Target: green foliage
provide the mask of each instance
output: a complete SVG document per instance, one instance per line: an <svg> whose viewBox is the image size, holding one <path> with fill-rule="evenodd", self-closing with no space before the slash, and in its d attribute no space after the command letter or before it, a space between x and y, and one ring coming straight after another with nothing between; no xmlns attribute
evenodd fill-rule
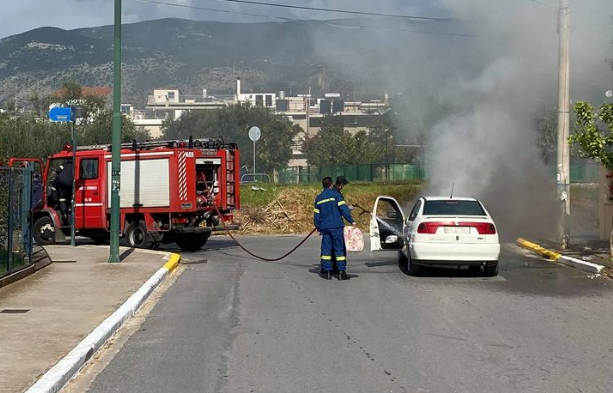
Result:
<svg viewBox="0 0 613 393"><path fill-rule="evenodd" d="M269 173L274 169L280 169L285 167L291 158L293 139L301 129L292 126L292 124L288 119L271 114L266 108L251 106L247 104L237 104L220 109L188 112L183 114L179 119L166 121L163 126L163 134L165 139L187 138L191 135L195 138L222 136L226 142L236 142L241 150L241 165L251 168L253 160L253 152L252 143L248 136L248 130L253 126L258 126L263 134L256 144L256 171Z"/></svg>
<svg viewBox="0 0 613 393"><path fill-rule="evenodd" d="M393 161L393 142L392 132L387 124L372 128L370 133L360 131L353 135L344 130L343 126L334 124L333 118L329 118L314 137L306 139L303 144L303 150L310 165L323 166L341 164L364 164L389 162Z"/></svg>
<svg viewBox="0 0 613 393"><path fill-rule="evenodd" d="M58 102L58 100L51 97L42 98L35 94L30 99L35 112L17 116L8 113L0 114L0 162L10 157L23 157L44 158L51 154L59 151L65 143L70 143L72 124L68 123L52 123L47 120L47 110L49 102ZM112 111L103 109L105 104L103 99L99 97L80 97L75 94L81 91L80 86L70 85L71 97L65 96L59 98L59 102L65 102L78 100L79 106L86 109L80 114L85 117L78 120L76 126L77 144L82 145L110 143L112 131ZM128 142L133 139L142 140L149 139L149 134L141 128L135 126L130 119L123 117L122 122L122 141Z"/></svg>
<svg viewBox="0 0 613 393"><path fill-rule="evenodd" d="M543 162L548 163L555 163L557 155L557 142L558 129L557 109L544 107L535 117L534 122L537 132L536 143L540 150Z"/></svg>
<svg viewBox="0 0 613 393"><path fill-rule="evenodd" d="M574 111L577 117L576 124L578 132L574 134L568 139L571 144L579 146L582 156L600 160L604 167L613 171L613 104L603 104L598 113L595 113L593 106L587 102L578 102L574 107Z"/></svg>

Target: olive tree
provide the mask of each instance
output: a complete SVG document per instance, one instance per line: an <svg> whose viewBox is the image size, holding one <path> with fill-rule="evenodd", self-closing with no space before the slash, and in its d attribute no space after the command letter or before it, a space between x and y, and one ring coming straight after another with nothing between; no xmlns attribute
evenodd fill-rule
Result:
<svg viewBox="0 0 613 393"><path fill-rule="evenodd" d="M599 160L602 164L609 172L613 172L613 104L603 104L598 111L595 111L592 105L587 102L578 102L574 107L574 111L576 115L576 133L570 136L569 141L571 144L579 147L579 151L582 156ZM610 252L613 257L613 230L610 235Z"/></svg>

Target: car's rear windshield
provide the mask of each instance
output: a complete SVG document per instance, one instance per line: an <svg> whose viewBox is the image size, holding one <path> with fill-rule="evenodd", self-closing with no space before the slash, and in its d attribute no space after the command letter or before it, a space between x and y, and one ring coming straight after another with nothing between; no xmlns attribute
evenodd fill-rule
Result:
<svg viewBox="0 0 613 393"><path fill-rule="evenodd" d="M450 200L437 200L435 201L426 201L425 203L423 215L427 216L434 215L441 215L462 216L466 215L473 216L485 216L486 214L480 203L476 201Z"/></svg>

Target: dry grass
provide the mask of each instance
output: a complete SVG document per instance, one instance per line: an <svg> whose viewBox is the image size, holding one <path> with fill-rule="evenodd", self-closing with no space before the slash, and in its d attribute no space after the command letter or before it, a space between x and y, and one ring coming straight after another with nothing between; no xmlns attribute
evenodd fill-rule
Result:
<svg viewBox="0 0 613 393"><path fill-rule="evenodd" d="M278 234L309 233L313 228L313 202L316 196L322 190L316 185L305 185L303 186L261 186L267 191L253 191L250 185L241 190L243 197L242 207L235 217L235 222L239 223L241 227L240 232L244 234ZM421 187L420 183L369 184L350 184L344 192L345 198L349 205L358 204L366 209L371 209L377 196L385 194L397 198L402 203L411 200ZM353 216L362 230L367 230L369 223L370 215L361 213L361 209L353 209Z"/></svg>

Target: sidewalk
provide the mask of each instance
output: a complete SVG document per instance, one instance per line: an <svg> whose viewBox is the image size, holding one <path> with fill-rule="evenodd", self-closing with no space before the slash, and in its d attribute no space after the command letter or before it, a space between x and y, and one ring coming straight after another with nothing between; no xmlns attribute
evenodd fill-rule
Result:
<svg viewBox="0 0 613 393"><path fill-rule="evenodd" d="M76 249L66 245L45 247L53 263L28 277L0 289L0 387L0 392L22 392L32 385L47 371L77 346L80 342L117 309L163 266L170 257L171 253L121 248L122 263L108 264L109 247L105 246L79 245Z"/></svg>
<svg viewBox="0 0 613 393"><path fill-rule="evenodd" d="M565 250L560 250L557 243L554 240L542 238L524 239L520 238L516 241L518 245L551 260L592 273L601 274L613 278L613 261L610 256L609 245L609 240L601 240L596 236L574 236L571 240L571 244L569 248Z"/></svg>

